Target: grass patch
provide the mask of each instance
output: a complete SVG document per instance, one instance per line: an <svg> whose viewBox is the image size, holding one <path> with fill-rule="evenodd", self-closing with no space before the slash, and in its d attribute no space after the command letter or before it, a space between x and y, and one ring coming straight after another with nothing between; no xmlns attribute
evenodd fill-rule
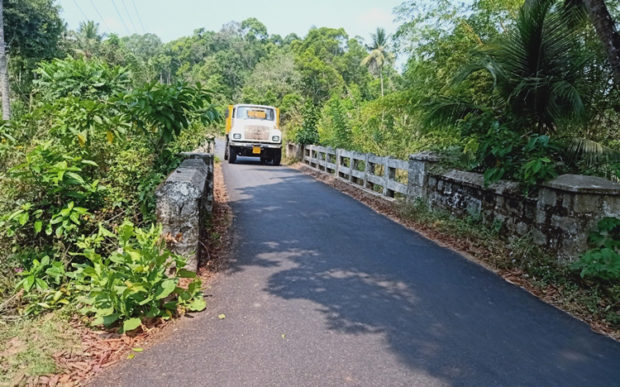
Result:
<svg viewBox="0 0 620 387"><path fill-rule="evenodd" d="M0 325L0 385L14 385L36 376L56 373L60 371L57 367L53 355L60 352L80 349L80 334L69 324L70 312L59 310L34 319L25 319L9 324Z"/></svg>

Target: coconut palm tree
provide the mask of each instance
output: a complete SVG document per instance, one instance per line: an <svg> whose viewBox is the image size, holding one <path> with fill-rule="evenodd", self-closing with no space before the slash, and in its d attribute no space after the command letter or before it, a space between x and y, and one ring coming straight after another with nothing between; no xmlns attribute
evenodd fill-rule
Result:
<svg viewBox="0 0 620 387"><path fill-rule="evenodd" d="M378 72L380 78L381 88L381 96L384 97L383 67L386 63L390 63L394 60L394 55L388 51L388 36L383 28L377 28L376 33L371 34L372 44L368 48L371 52L360 62L364 66L368 66L371 71Z"/></svg>
<svg viewBox="0 0 620 387"><path fill-rule="evenodd" d="M99 49L104 36L99 34L99 24L92 21L81 22L77 31L78 32L73 33L77 48L74 50L79 54L89 58L95 55Z"/></svg>
<svg viewBox="0 0 620 387"><path fill-rule="evenodd" d="M562 122L570 120L574 121L585 118L587 100L584 90L583 70L591 57L585 51L575 48L578 41L578 33L569 28L562 10L555 8L553 0L529 0L522 6L514 29L494 43L487 45L475 53L476 60L465 66L462 72L454 80L459 83L478 71L484 71L491 75L493 82L493 106L477 107L456 100L440 99L431 110L431 114L444 121L458 119L467 114L491 110L505 122L510 122L512 129L518 131L543 133L554 132Z"/></svg>

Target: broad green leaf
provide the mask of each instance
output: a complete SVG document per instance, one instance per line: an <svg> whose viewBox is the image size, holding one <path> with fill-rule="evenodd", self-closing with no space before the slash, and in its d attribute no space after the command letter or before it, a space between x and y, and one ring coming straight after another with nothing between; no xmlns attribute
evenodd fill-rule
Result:
<svg viewBox="0 0 620 387"><path fill-rule="evenodd" d="M153 300L153 298L149 296L149 297L146 298L138 303L138 304L142 306L142 305L146 305L147 304Z"/></svg>
<svg viewBox="0 0 620 387"><path fill-rule="evenodd" d="M78 133L77 136L79 144L79 145L83 147L86 143L87 139L85 135L81 133Z"/></svg>
<svg viewBox="0 0 620 387"><path fill-rule="evenodd" d="M25 225L28 222L29 218L29 214L26 212L22 212L18 217L18 221L21 226Z"/></svg>
<svg viewBox="0 0 620 387"><path fill-rule="evenodd" d="M44 290L48 289L48 286L46 282L39 278L36 278L35 281L36 284L39 289Z"/></svg>
<svg viewBox="0 0 620 387"><path fill-rule="evenodd" d="M31 289L35 282L35 277L31 275L26 277L25 277L23 281L23 287L26 292L27 292Z"/></svg>
<svg viewBox="0 0 620 387"><path fill-rule="evenodd" d="M171 294L175 289L176 287L175 281L170 279L168 280L164 280L160 285L156 291L155 295L155 299L159 300L164 298Z"/></svg>
<svg viewBox="0 0 620 387"><path fill-rule="evenodd" d="M68 176L75 180L76 181L80 184L84 184L85 182L83 178L79 175L74 172L66 172L66 176Z"/></svg>
<svg viewBox="0 0 620 387"><path fill-rule="evenodd" d="M106 326L106 327L111 325L118 320L120 316L118 313L114 313L106 316L101 316L96 318L92 323L94 325L102 325Z"/></svg>
<svg viewBox="0 0 620 387"><path fill-rule="evenodd" d="M35 221L34 226L35 235L41 232L43 223L41 222L43 221Z"/></svg>
<svg viewBox="0 0 620 387"><path fill-rule="evenodd" d="M200 294L186 307L191 311L198 312L204 310L206 307L206 302L202 296L202 294ZM225 319L225 314L224 317Z"/></svg>
<svg viewBox="0 0 620 387"><path fill-rule="evenodd" d="M125 320L123 323L123 332L126 332L131 331L137 328L141 325L141 321L140 318L130 318L132 319Z"/></svg>

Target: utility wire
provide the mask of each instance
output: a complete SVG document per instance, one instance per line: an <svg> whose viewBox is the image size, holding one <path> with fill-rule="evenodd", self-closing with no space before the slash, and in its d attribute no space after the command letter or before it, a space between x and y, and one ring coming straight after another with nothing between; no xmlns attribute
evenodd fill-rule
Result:
<svg viewBox="0 0 620 387"><path fill-rule="evenodd" d="M119 0L121 3L124 9L130 23L131 23L134 32L137 32L138 30L135 25L132 17L131 16L125 3L123 0Z"/></svg>
<svg viewBox="0 0 620 387"><path fill-rule="evenodd" d="M90 0L92 6L95 11L99 17L101 21L109 32L112 33L112 30L107 23L93 1L94 0Z"/></svg>
<svg viewBox="0 0 620 387"><path fill-rule="evenodd" d="M146 33L146 30L143 23L139 12L137 8L134 0L131 0L132 5L135 12L143 33Z"/></svg>
<svg viewBox="0 0 620 387"><path fill-rule="evenodd" d="M130 33L129 29L123 18L120 13L118 8L114 0L111 0L111 4L112 3L117 14L127 33L128 34Z"/></svg>
<svg viewBox="0 0 620 387"><path fill-rule="evenodd" d="M88 18L86 14L79 5L77 1L75 0L73 0L73 2L77 8L84 18L84 21L87 22L88 20Z"/></svg>

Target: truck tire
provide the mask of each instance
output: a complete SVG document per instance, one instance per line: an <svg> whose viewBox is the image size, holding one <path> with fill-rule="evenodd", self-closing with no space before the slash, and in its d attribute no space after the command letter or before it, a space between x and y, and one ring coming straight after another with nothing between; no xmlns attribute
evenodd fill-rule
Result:
<svg viewBox="0 0 620 387"><path fill-rule="evenodd" d="M279 166L281 163L281 149L278 149L274 151L273 158L273 165L275 166Z"/></svg>
<svg viewBox="0 0 620 387"><path fill-rule="evenodd" d="M233 148L229 146L228 149L228 160L229 164L231 164L235 163L237 156L237 155Z"/></svg>
<svg viewBox="0 0 620 387"><path fill-rule="evenodd" d="M227 142L225 147L224 160L228 160L229 158L229 149L228 142Z"/></svg>

